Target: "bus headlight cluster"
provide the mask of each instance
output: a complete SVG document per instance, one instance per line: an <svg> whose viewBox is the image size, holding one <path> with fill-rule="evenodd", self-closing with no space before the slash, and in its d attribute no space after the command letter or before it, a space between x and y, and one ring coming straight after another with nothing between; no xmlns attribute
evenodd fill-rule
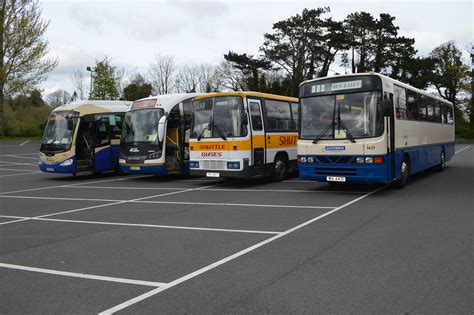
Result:
<svg viewBox="0 0 474 315"><path fill-rule="evenodd" d="M299 162L302 163L314 163L314 157L310 156L309 157L301 156L303 157L299 157Z"/></svg>
<svg viewBox="0 0 474 315"><path fill-rule="evenodd" d="M227 169L240 169L240 162L236 161L238 162L227 162Z"/></svg>
<svg viewBox="0 0 474 315"><path fill-rule="evenodd" d="M69 165L73 164L73 159L71 158L69 159L68 159L64 161L61 163L60 162L60 166L71 166Z"/></svg>
<svg viewBox="0 0 474 315"><path fill-rule="evenodd" d="M189 164L190 168L193 168L198 169L199 167L199 162L197 161L190 161Z"/></svg>
<svg viewBox="0 0 474 315"><path fill-rule="evenodd" d="M383 162L383 157L381 156L376 156L374 157L357 157L356 159L356 163L359 164L382 164Z"/></svg>

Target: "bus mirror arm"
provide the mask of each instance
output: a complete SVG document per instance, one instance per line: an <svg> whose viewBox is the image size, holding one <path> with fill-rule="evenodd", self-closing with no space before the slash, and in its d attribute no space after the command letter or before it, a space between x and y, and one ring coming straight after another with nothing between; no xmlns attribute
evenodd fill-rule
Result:
<svg viewBox="0 0 474 315"><path fill-rule="evenodd" d="M382 100L382 107L383 113L385 117L390 117L392 113L392 102L390 100L386 99Z"/></svg>

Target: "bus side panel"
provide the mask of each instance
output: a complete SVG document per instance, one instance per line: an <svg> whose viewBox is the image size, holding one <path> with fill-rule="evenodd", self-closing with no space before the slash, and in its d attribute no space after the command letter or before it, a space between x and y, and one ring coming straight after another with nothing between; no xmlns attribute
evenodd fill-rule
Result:
<svg viewBox="0 0 474 315"><path fill-rule="evenodd" d="M111 151L112 151L110 146L106 146L104 147L96 148L95 151L95 156L94 160L95 166L95 170L96 172L107 171L111 169L111 158L112 160Z"/></svg>
<svg viewBox="0 0 474 315"><path fill-rule="evenodd" d="M111 139L111 153L112 163L111 168L114 169L118 169L119 165L118 166L118 161L120 153L120 140L113 139L112 141Z"/></svg>

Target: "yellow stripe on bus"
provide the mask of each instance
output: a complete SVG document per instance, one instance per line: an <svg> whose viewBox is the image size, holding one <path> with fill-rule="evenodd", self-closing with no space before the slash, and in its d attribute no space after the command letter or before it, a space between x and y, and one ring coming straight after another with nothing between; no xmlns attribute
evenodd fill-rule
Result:
<svg viewBox="0 0 474 315"><path fill-rule="evenodd" d="M253 148L265 148L265 139L266 141L266 148L281 148L296 147L298 137L297 133L286 133L282 134L267 134L266 138L264 135L256 135L252 137L252 142L250 139L234 141L229 140L227 141L220 141L200 142L191 140L190 145L190 151L236 151L251 150L253 141Z"/></svg>

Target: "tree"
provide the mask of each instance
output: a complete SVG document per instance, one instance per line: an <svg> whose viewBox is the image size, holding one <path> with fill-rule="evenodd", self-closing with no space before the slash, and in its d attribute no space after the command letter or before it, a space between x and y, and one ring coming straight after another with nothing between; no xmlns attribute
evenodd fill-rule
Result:
<svg viewBox="0 0 474 315"><path fill-rule="evenodd" d="M130 84L125 87L123 91L123 96L125 100L132 101L150 96L152 92L152 87L150 83L145 82L144 78L139 74L137 74Z"/></svg>
<svg viewBox="0 0 474 315"><path fill-rule="evenodd" d="M46 99L49 106L53 108L55 108L61 106L70 102L71 100L71 94L70 94L66 91L60 89L49 94Z"/></svg>
<svg viewBox="0 0 474 315"><path fill-rule="evenodd" d="M181 67L180 68L175 79L175 85L177 93L194 93L198 91L199 85L199 66L190 66L186 65Z"/></svg>
<svg viewBox="0 0 474 315"><path fill-rule="evenodd" d="M103 100L112 100L117 99L119 95L117 90L117 86L115 72L115 67L111 65L111 61L106 57L102 60L96 60L96 63L93 69L93 80L92 95L92 99Z"/></svg>
<svg viewBox="0 0 474 315"><path fill-rule="evenodd" d="M31 91L35 86L46 78L47 73L54 69L58 63L57 59L49 59L45 57L49 50L47 40L43 37L49 23L45 22L41 19L41 12L37 0L2 0L0 3L0 118L0 134L3 134L3 107L5 96L11 96L16 93Z"/></svg>
<svg viewBox="0 0 474 315"><path fill-rule="evenodd" d="M88 91L88 89L84 71L80 69L75 69L77 70L74 70L72 75L71 77L72 83L75 89L74 93L76 93L76 99L81 100L83 100L87 98L86 96Z"/></svg>
<svg viewBox="0 0 474 315"><path fill-rule="evenodd" d="M457 107L457 116L460 117L458 99L458 97L461 91L468 91L470 87L471 71L468 65L464 64L462 60L462 52L458 49L453 41L449 41L433 49L430 55L434 60L435 67L431 81L441 97L455 104L455 110Z"/></svg>
<svg viewBox="0 0 474 315"><path fill-rule="evenodd" d="M432 74L434 70L435 65L435 61L430 57L418 57L412 58L406 57L402 57L395 61L391 71L390 77L420 89L424 89L428 88L431 84Z"/></svg>
<svg viewBox="0 0 474 315"><path fill-rule="evenodd" d="M153 88L153 92L159 95L172 93L171 92L174 88L173 84L176 71L176 65L173 57L168 55L156 55L154 63L150 64L150 67L148 71L148 78Z"/></svg>
<svg viewBox="0 0 474 315"><path fill-rule="evenodd" d="M299 88L299 84L306 79L311 79L320 74L326 75L330 65L334 60L336 53L347 45L345 39L347 35L345 30L340 22L335 22L330 19L324 19L320 16L330 11L329 7L309 10L304 9L301 15L298 14L287 19L276 23L273 26L274 33L270 33L264 34L264 43L261 48L267 60L271 61L277 68L286 72L291 81L285 94L294 96L298 96Z"/></svg>
<svg viewBox="0 0 474 315"><path fill-rule="evenodd" d="M406 60L414 58L416 51L413 47L415 39L398 36L399 27L394 25L395 17L385 13L380 14L378 19L374 18L369 12L356 12L348 15L344 22L346 30L349 35L349 49L350 57L347 52L342 61L348 66L350 61L350 66L352 73L373 71L378 73L383 72L389 72L390 68L395 65L398 72Z"/></svg>
<svg viewBox="0 0 474 315"><path fill-rule="evenodd" d="M233 67L239 70L242 74L242 80L241 85L245 90L258 91L264 91L266 87L261 85L261 78L263 71L271 69L271 62L262 58L256 58L251 55L243 54L238 54L234 52L230 51L226 54L224 54L224 59L230 63Z"/></svg>

